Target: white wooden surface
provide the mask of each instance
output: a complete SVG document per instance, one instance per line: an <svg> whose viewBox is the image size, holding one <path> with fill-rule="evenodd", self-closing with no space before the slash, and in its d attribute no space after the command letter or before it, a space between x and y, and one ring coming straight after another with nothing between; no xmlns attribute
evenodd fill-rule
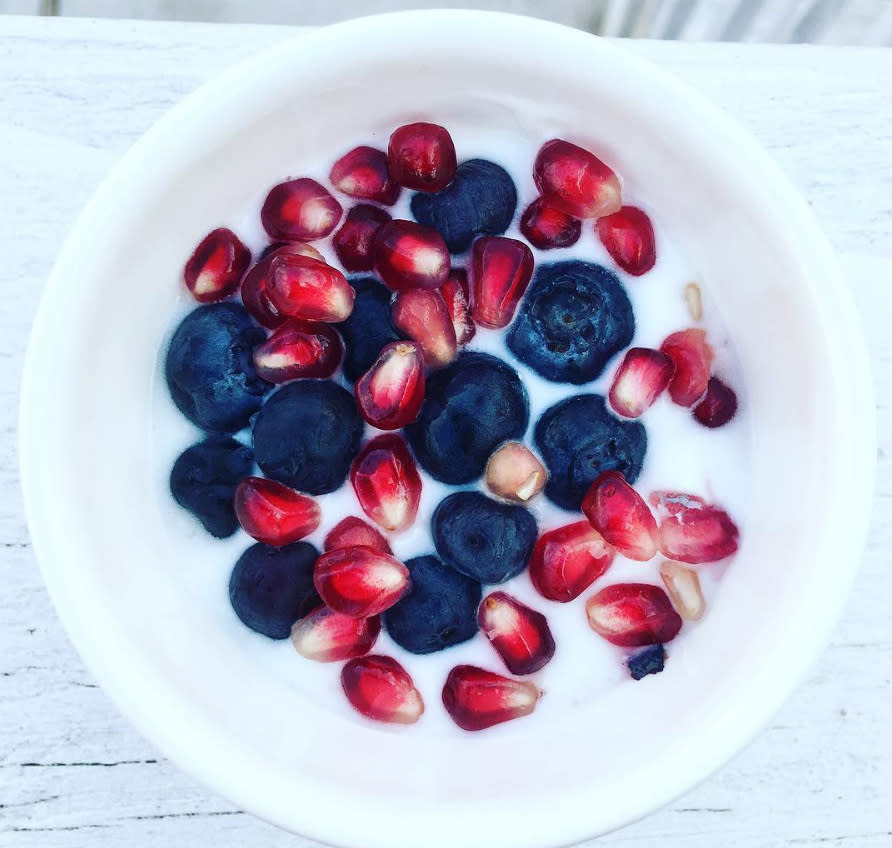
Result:
<svg viewBox="0 0 892 848"><path fill-rule="evenodd" d="M86 672L55 617L30 549L17 489L15 446L16 410L21 359L33 311L61 240L74 217L112 162L167 108L216 71L297 31L267 27L194 25L0 18L0 286L0 793L0 848L158 848L162 846L310 848L310 843L261 823L180 773L132 730ZM848 612L818 667L762 735L726 768L671 807L597 843L632 848L775 848L786 846L892 846L892 408L892 86L892 50L629 42L627 48L675 72L730 111L770 149L805 194L844 260L870 343L876 379L880 438L878 495L870 541Z"/></svg>

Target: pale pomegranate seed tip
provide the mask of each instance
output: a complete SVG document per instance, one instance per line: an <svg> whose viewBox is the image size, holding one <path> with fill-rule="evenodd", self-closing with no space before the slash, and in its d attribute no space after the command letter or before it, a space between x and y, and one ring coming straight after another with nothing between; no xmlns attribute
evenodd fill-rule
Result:
<svg viewBox="0 0 892 848"><path fill-rule="evenodd" d="M547 482L548 473L541 461L524 445L518 442L507 442L494 452L486 465L485 478L486 484L491 492L501 498L520 503L525 503L531 500L543 490Z"/></svg>
<svg viewBox="0 0 892 848"><path fill-rule="evenodd" d="M705 601L697 572L679 563L667 560L660 565L660 575L675 608L685 620L699 620L705 612Z"/></svg>
<svg viewBox="0 0 892 848"><path fill-rule="evenodd" d="M608 395L611 407L619 414L628 418L636 418L642 415L656 400L668 386L676 368L671 359L660 351L644 348L631 348L626 353L615 376Z"/></svg>

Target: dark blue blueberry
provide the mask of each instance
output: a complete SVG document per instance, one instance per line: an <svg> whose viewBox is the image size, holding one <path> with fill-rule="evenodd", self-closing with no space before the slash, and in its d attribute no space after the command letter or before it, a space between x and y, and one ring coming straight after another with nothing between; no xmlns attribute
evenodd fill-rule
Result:
<svg viewBox="0 0 892 848"><path fill-rule="evenodd" d="M631 343L635 328L633 310L625 290L617 277L603 266L576 260L539 265L507 337L507 345L517 358L550 381L583 384L597 378L613 356Z"/></svg>
<svg viewBox="0 0 892 848"><path fill-rule="evenodd" d="M482 595L481 584L447 566L433 554L408 560L405 564L410 572L412 584L410 592L384 613L383 622L387 631L396 643L413 654L429 654L466 641L475 635L478 629L476 614Z"/></svg>
<svg viewBox="0 0 892 848"><path fill-rule="evenodd" d="M620 421L608 411L603 395L587 394L567 398L547 409L536 424L534 438L550 475L545 491L548 498L558 505L569 510L579 510L584 496L594 479L604 470L617 470L621 472L630 484L635 482L641 470L647 446L646 430L639 421Z"/></svg>
<svg viewBox="0 0 892 848"><path fill-rule="evenodd" d="M301 380L286 385L273 394L256 417L253 431L254 451L257 462L266 475L308 494L317 495L334 491L343 484L352 461L357 453L364 425L351 394L333 382L325 380Z"/></svg>
<svg viewBox="0 0 892 848"><path fill-rule="evenodd" d="M417 420L405 428L406 435L420 465L436 479L449 484L466 484L482 475L489 457L497 446L507 439L523 437L529 420L528 399L524 388L516 372L500 359L485 353L463 353L454 363L430 376L426 385L425 400Z"/></svg>
<svg viewBox="0 0 892 848"><path fill-rule="evenodd" d="M252 472L253 456L250 449L228 436L212 436L187 448L174 463L170 477L170 489L175 502L195 515L210 534L218 538L225 538L235 533L239 525L233 507L233 494L238 483Z"/></svg>
<svg viewBox="0 0 892 848"><path fill-rule="evenodd" d="M485 159L473 159L460 164L453 180L443 191L432 193L416 193L411 200L411 212L418 222L439 230L451 253L461 253L468 249L476 234L498 235L504 233L511 224L517 204L517 192L511 177L501 166Z"/></svg>
<svg viewBox="0 0 892 848"><path fill-rule="evenodd" d="M460 572L487 584L504 582L522 572L526 566L537 538L537 524L531 512L522 506L499 503L476 491L462 491L448 496L436 507L431 524L435 547L445 562Z"/></svg>
<svg viewBox="0 0 892 848"><path fill-rule="evenodd" d="M287 546L273 547L258 543L248 548L237 561L230 578L229 591L232 606L239 619L252 630L274 639L288 639L293 623L322 604L313 584L313 568L319 552L309 543L298 542Z"/></svg>
<svg viewBox="0 0 892 848"><path fill-rule="evenodd" d="M266 339L266 333L255 325L246 310L240 305L232 303L217 303L198 308L189 314L176 329L167 352L165 374L171 396L175 404L188 419L204 430L215 432L235 432L247 426L251 417L260 408L263 397L273 387L257 375L253 362L253 349Z"/></svg>
<svg viewBox="0 0 892 848"><path fill-rule="evenodd" d="M401 338L393 326L391 319L391 293L382 283L371 277L362 277L349 280L356 293L353 310L349 318L337 326L345 343L344 374L349 380L354 382L371 367L384 346Z"/></svg>
<svg viewBox="0 0 892 848"><path fill-rule="evenodd" d="M665 652L663 644L657 644L646 648L629 657L626 664L633 679L639 680L648 675L663 672L665 660Z"/></svg>

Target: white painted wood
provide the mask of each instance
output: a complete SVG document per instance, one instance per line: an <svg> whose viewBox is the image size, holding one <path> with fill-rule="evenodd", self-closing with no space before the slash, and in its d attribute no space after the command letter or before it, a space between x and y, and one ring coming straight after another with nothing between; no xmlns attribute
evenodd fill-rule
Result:
<svg viewBox="0 0 892 848"><path fill-rule="evenodd" d="M258 822L180 773L129 727L90 678L59 627L33 559L17 493L15 438L18 379L25 340L39 293L65 231L112 162L163 112L215 71L297 32L280 28L0 18L0 148L4 153L0 177L0 282L4 302L0 314L0 744L0 848L245 848L313 848L311 843ZM830 647L805 684L752 745L711 779L658 814L599 841L590 848L888 848L892 843L892 740L890 694L892 671L892 355L892 178L888 156L892 141L892 50L627 42L622 46L673 71L723 106L753 131L801 188L843 258L868 334L877 388L880 445L877 501L870 540L853 597Z"/></svg>

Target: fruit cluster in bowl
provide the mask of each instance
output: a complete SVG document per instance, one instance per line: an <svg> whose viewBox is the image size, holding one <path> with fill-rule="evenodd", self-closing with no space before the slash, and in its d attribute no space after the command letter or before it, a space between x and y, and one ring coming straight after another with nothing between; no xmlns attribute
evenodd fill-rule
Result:
<svg viewBox="0 0 892 848"><path fill-rule="evenodd" d="M404 660L371 653L382 631L409 656L441 652L483 634L503 669L458 663L445 675L441 699L450 717L464 730L482 729L533 712L543 691L534 679L560 649L548 621L608 574L616 559L654 564L660 582L613 582L588 597L583 608L592 631L622 649L629 674L636 679L663 670L668 642L706 610L696 565L727 560L739 547L739 527L724 508L699 494L659 489L644 496L635 489L649 444L643 418L658 401L683 407L694 427L722 428L737 414L737 394L714 370L714 351L702 327L681 328L647 347L630 347L637 328L632 303L618 272L572 251L589 225L625 281L648 274L658 260L654 227L643 209L623 204L620 178L591 152L562 139L547 141L531 166L538 197L519 215L519 238L504 236L517 219L518 191L512 176L496 162L480 158L458 162L452 137L443 126L417 122L394 130L386 152L362 145L341 156L330 169L331 189L308 177L287 180L269 190L259 216L270 243L252 264L252 252L230 228L215 229L202 240L184 267L185 285L200 305L177 326L166 352L165 375L174 405L207 436L181 453L169 477L172 496L219 539L243 530L257 541L236 561L228 586L233 609L245 626L272 639L289 639L303 658L344 663L340 679L348 701L367 718L408 725L421 718L425 703ZM531 424L531 381L569 388ZM392 547L423 520L427 551L399 560ZM526 575L543 603L534 608L498 586ZM700 290L694 282L683 288L692 324L702 319ZM425 488L444 493L428 520L418 513ZM412 192L407 220L388 213L406 189ZM322 553L306 539L326 525ZM590 389L606 373L610 381L606 396ZM554 249L564 258L546 262L541 255ZM352 490L352 501L325 497ZM345 214L339 195L356 202Z"/></svg>

